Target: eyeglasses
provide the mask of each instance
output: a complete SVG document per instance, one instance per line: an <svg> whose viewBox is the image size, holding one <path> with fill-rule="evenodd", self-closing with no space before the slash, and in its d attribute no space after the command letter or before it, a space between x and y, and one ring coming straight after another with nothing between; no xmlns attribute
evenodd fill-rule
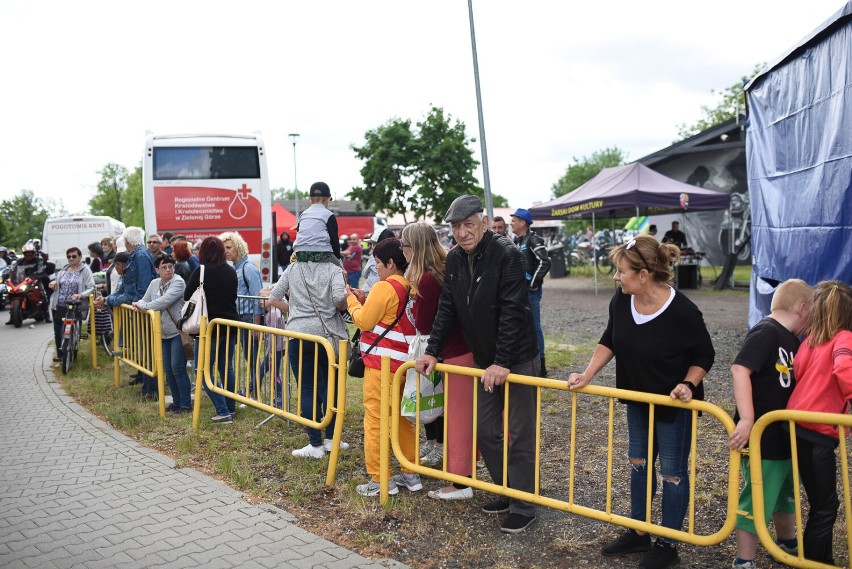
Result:
<svg viewBox="0 0 852 569"><path fill-rule="evenodd" d="M635 251L639 256L645 265L649 273L653 273L654 272L651 268L649 264L642 254L640 250L636 247ZM632 238L625 246L625 250L630 250L635 248L636 243L636 239Z"/></svg>
<svg viewBox="0 0 852 569"><path fill-rule="evenodd" d="M174 265L170 264L161 264L159 268L161 270L174 270Z"/></svg>
<svg viewBox="0 0 852 569"><path fill-rule="evenodd" d="M67 259L75 259L79 256L75 254L69 254L68 256L67 254Z"/></svg>

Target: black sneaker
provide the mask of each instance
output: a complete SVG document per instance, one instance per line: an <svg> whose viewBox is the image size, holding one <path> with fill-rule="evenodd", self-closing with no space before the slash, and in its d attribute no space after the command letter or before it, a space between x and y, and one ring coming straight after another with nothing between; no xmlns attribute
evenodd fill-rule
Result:
<svg viewBox="0 0 852 569"><path fill-rule="evenodd" d="M606 545L601 549L601 553L606 556L620 556L632 553L648 551L651 547L651 539L649 534L641 535L631 529Z"/></svg>
<svg viewBox="0 0 852 569"><path fill-rule="evenodd" d="M487 514L500 514L505 513L509 511L509 500L501 497L483 506L482 511Z"/></svg>
<svg viewBox="0 0 852 569"><path fill-rule="evenodd" d="M167 412L172 413L176 412L179 408L179 406L174 403L172 403L167 406L165 410Z"/></svg>
<svg viewBox="0 0 852 569"><path fill-rule="evenodd" d="M645 569L663 569L675 566L679 564L679 558L676 547L672 544L657 539L651 549L645 555L640 563L639 567Z"/></svg>
<svg viewBox="0 0 852 569"><path fill-rule="evenodd" d="M517 513L510 513L501 526L501 532L514 534L522 532L536 520L536 516L527 516Z"/></svg>

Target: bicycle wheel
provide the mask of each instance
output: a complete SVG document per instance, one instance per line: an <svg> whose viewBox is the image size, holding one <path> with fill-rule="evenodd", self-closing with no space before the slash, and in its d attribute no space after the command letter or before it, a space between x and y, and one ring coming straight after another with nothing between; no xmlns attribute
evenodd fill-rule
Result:
<svg viewBox="0 0 852 569"><path fill-rule="evenodd" d="M67 337L62 341L62 352L63 356L61 361L61 365L63 374L67 374L73 362L72 347L71 343L71 338Z"/></svg>
<svg viewBox="0 0 852 569"><path fill-rule="evenodd" d="M103 348L106 353L111 356L112 354L112 348L111 346L112 342L111 333L105 333L100 335L99 336L99 343Z"/></svg>
<svg viewBox="0 0 852 569"><path fill-rule="evenodd" d="M81 327L79 321L75 321L72 331L73 344L72 353L72 361L75 361L76 359L81 337Z"/></svg>

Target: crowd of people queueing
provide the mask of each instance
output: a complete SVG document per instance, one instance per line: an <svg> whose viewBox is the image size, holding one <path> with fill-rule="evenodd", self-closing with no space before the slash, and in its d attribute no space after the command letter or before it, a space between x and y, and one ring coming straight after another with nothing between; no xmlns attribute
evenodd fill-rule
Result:
<svg viewBox="0 0 852 569"><path fill-rule="evenodd" d="M546 254L529 228L533 221L526 209L512 215L513 240L492 230L479 197L461 196L444 215L457 245L447 252L432 226L415 222L404 227L398 239L389 229L372 238L372 254L361 272L342 264L355 253L339 246L328 186L320 181L311 187L311 205L300 217L296 242L280 237L290 255L275 286L262 292L258 268L248 261L245 241L235 231L204 239L195 258L184 243L171 243L172 251L159 250L160 236L146 238L141 228L128 227L121 236L126 252L111 260L122 277L95 306L130 304L137 310L160 310L167 381L173 395L172 414L189 412L190 388L177 322L183 304L203 281L210 317L274 325L328 339L334 347L349 337L344 312L361 332L360 347L363 357L364 452L367 481L356 488L364 496L379 495L381 356L390 356L392 372L412 357L408 346L416 343L424 348L416 356L416 372L429 376L439 362L483 370L480 380L454 373L444 378L446 433L441 420L428 425L420 462L434 464L445 455L447 472L471 478L472 458L480 452L493 483L514 489L535 492L535 388L513 383L507 411L506 382L509 373L539 377L545 364L539 309ZM783 408L838 413L847 411L852 393L852 288L838 281L821 282L814 288L796 279L780 285L772 302L772 313L750 331L731 369L737 413L729 444L733 450L745 449L754 422L770 410ZM618 287L610 302L608 322L586 368L567 377L569 390L585 387L613 359L617 388L665 396L685 403L704 398L703 379L714 364L715 352L701 312L690 299L671 285L679 247L640 235L611 250ZM689 503L692 412L679 407L657 406L653 417L652 454L648 456L649 410L646 404L627 402L628 460L630 464L630 518L645 521L647 476L651 475L652 498L657 490L654 465L659 459L662 484L661 526L681 530ZM802 423L796 428L799 468L810 506L803 540L805 558L832 563L832 529L838 510L835 455L839 430L830 426ZM796 552L789 435L777 424L761 440L767 522L774 521L779 547ZM329 405L326 353L305 342L299 359L298 340L291 339L289 364L294 375L318 380L301 382L301 415L319 422ZM606 557L643 553L639 567L666 568L679 562L675 540L628 530L601 549ZM756 546L747 458L737 526L737 567L753 568ZM482 507L486 514L507 514L500 531L521 533L536 520L536 506L521 499L498 497ZM91 269L80 262L82 253L75 247L56 281L55 295L85 296L92 288ZM321 458L331 449L334 420L324 432L307 428L308 445L292 452L296 457ZM234 363L224 356L233 352L236 334L219 336L217 382L234 391ZM407 459L413 463L419 434L409 421L400 421L399 443ZM404 470L391 477L389 493L422 490L420 475ZM216 411L212 423L231 423L235 412L234 400L207 391ZM472 487L451 483L427 494L438 501L472 499ZM262 308L239 309L238 296L267 296ZM503 465L503 420L509 433L507 464ZM282 343L263 347L275 351L280 366ZM473 437L474 392L476 397L476 441Z"/></svg>

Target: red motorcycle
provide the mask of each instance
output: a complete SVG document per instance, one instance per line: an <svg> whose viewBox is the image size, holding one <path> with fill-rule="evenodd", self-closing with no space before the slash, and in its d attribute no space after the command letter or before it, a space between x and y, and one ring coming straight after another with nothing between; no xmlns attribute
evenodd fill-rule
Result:
<svg viewBox="0 0 852 569"><path fill-rule="evenodd" d="M24 319L32 318L41 322L44 318L44 309L48 300L42 285L39 280L37 275L26 275L26 267L12 266L5 284L7 291L10 310L10 321L15 328L20 328Z"/></svg>

